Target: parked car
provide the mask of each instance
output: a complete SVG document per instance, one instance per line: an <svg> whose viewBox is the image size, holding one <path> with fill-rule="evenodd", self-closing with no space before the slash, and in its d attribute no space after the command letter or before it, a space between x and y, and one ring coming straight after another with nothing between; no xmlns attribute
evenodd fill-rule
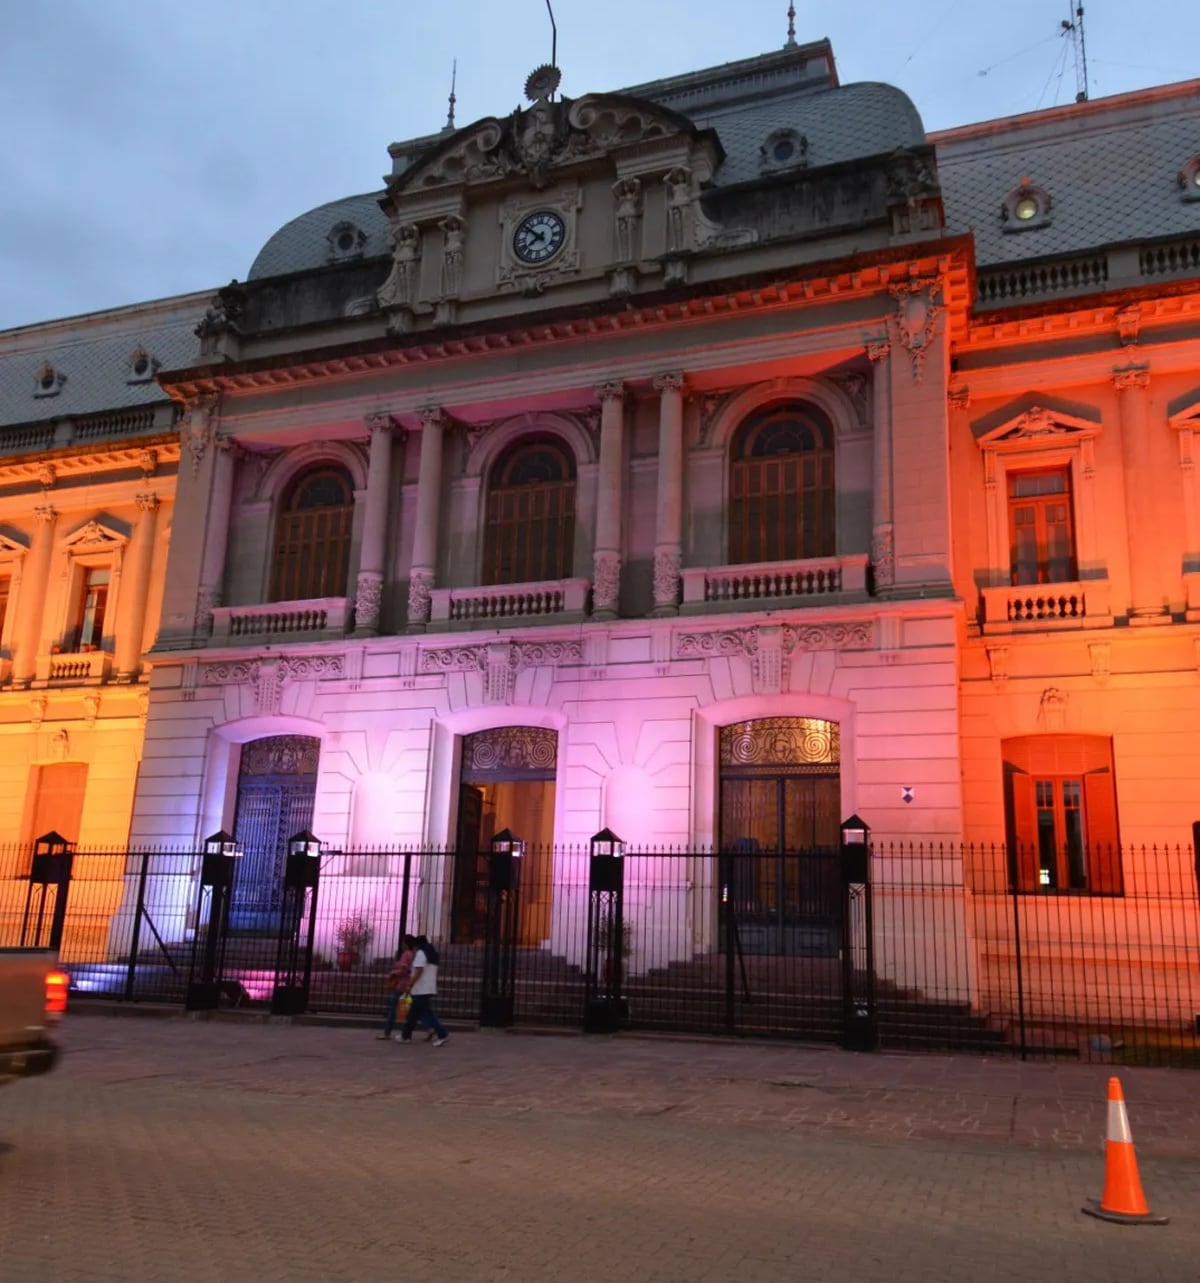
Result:
<svg viewBox="0 0 1200 1283"><path fill-rule="evenodd" d="M59 1056L59 1048L54 1038L54 1030L66 1009L70 977L58 967L57 954L51 950L7 948L0 950L0 1086L52 1070Z"/></svg>

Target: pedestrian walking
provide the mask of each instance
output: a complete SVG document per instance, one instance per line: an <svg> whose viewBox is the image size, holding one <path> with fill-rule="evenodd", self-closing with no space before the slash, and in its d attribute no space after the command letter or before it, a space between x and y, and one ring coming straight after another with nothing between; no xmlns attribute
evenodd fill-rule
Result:
<svg viewBox="0 0 1200 1283"><path fill-rule="evenodd" d="M413 1032L419 1023L431 1029L431 1040L434 1047L443 1045L449 1036L433 1009L432 1002L437 993L437 979L439 964L439 952L423 934L416 938L416 950L412 965L412 976L408 992L411 998L411 1004L401 1032L395 1036L398 1041L411 1042Z"/></svg>
<svg viewBox="0 0 1200 1283"><path fill-rule="evenodd" d="M413 963L416 953L417 940L415 936L407 933L403 938L403 946L397 953L392 967L387 978L388 998L384 1027L378 1038L384 1040L391 1039L396 1025L401 1001L407 1002L407 994L412 981Z"/></svg>

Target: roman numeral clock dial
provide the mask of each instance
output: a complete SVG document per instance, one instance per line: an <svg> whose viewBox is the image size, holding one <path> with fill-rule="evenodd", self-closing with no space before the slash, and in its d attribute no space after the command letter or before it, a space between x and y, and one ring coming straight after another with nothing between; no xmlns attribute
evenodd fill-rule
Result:
<svg viewBox="0 0 1200 1283"><path fill-rule="evenodd" d="M513 238L513 252L521 262L531 265L541 265L548 262L557 255L564 245L566 229L563 219L553 211L539 211L526 216L516 228Z"/></svg>

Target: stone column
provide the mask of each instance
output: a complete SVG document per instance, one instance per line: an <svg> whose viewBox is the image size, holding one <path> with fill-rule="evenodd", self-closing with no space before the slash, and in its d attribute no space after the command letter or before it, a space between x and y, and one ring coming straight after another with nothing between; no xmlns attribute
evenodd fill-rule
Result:
<svg viewBox="0 0 1200 1283"><path fill-rule="evenodd" d="M214 607L221 604L232 502L236 451L235 444L227 439L217 439L214 450L212 484L195 615L195 632L198 639L205 639L211 634Z"/></svg>
<svg viewBox="0 0 1200 1283"><path fill-rule="evenodd" d="M866 350L873 367L873 518L871 555L876 588L889 589L895 582L893 508L892 501L892 438L890 377L891 373L891 345L885 338L867 342Z"/></svg>
<svg viewBox="0 0 1200 1283"><path fill-rule="evenodd" d="M624 456L624 385L619 382L606 382L597 387L596 394L601 403L600 443L593 571L593 616L602 620L617 617L621 574L622 487Z"/></svg>
<svg viewBox="0 0 1200 1283"><path fill-rule="evenodd" d="M655 616L677 615L680 583L682 532L683 449L683 374L677 371L661 374L652 381L660 396L657 489L657 515L653 586Z"/></svg>
<svg viewBox="0 0 1200 1283"><path fill-rule="evenodd" d="M1131 622L1149 623L1166 621L1165 604L1158 581L1157 566L1159 555L1158 505L1157 490L1162 478L1155 477L1150 446L1149 406L1149 366L1144 364L1131 364L1113 370L1113 381L1118 393L1122 455L1125 485L1127 534L1129 543L1130 605Z"/></svg>
<svg viewBox="0 0 1200 1283"><path fill-rule="evenodd" d="M446 417L441 407L427 407L418 412L422 430L421 437L416 515L408 593L408 631L423 632L430 618L430 592L435 583L438 546L438 519L441 495Z"/></svg>
<svg viewBox="0 0 1200 1283"><path fill-rule="evenodd" d="M52 506L34 508L36 526L22 579L22 599L20 603L20 631L13 666L13 685L27 687L35 676L37 656L43 633L46 593L53 550L57 513Z"/></svg>
<svg viewBox="0 0 1200 1283"><path fill-rule="evenodd" d="M118 682L131 682L135 680L140 668L158 513L160 502L156 495L149 493L136 495L135 502L140 515L131 536L124 575L129 598L122 625L116 637L115 658Z"/></svg>
<svg viewBox="0 0 1200 1283"><path fill-rule="evenodd" d="M375 635L379 632L390 488L394 422L388 414L372 414L366 419L370 437L369 466L360 558L360 568L357 577L355 599L355 632L359 635Z"/></svg>

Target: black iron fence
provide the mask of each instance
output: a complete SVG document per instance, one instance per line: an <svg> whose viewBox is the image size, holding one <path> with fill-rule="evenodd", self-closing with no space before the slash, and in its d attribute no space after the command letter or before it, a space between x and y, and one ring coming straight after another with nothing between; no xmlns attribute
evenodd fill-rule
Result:
<svg viewBox="0 0 1200 1283"><path fill-rule="evenodd" d="M47 944L54 924L76 998L383 1016L386 975L405 932L426 932L441 950L438 1006L443 1018L470 1022L792 1038L873 1047L1200 1066L1200 904L1192 848L1127 846L1102 858L1122 871L1118 891L1027 889L1019 874L1020 854L995 846L920 846L874 841L862 869L839 847L792 852L628 851L612 856L602 876L589 849L520 849L504 863L495 854L431 849L299 852L281 868L266 911L239 919L236 856L227 863L232 884L223 890L213 854L169 850L75 851L68 870L24 848L0 851L0 944ZM1100 853L1085 853L1085 867L1099 867Z"/></svg>

